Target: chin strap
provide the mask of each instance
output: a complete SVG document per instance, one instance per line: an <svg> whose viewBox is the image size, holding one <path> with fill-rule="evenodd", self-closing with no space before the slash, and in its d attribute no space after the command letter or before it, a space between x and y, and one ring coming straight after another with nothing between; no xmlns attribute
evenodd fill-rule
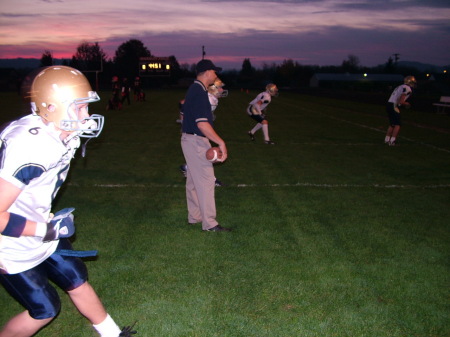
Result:
<svg viewBox="0 0 450 337"><path fill-rule="evenodd" d="M71 133L66 137L62 140L65 145L66 145L75 137L79 136L77 132L73 132Z"/></svg>
<svg viewBox="0 0 450 337"><path fill-rule="evenodd" d="M93 138L88 138L81 146L81 152L82 150L81 154L83 158L85 157L86 153L86 149L87 143Z"/></svg>
<svg viewBox="0 0 450 337"><path fill-rule="evenodd" d="M87 140L82 144L81 145L81 154L83 158L84 158L86 154L86 150L87 144L92 138L87 138ZM78 133L75 132L70 135L63 140L63 142L66 146L70 141L70 140L77 136L81 138Z"/></svg>

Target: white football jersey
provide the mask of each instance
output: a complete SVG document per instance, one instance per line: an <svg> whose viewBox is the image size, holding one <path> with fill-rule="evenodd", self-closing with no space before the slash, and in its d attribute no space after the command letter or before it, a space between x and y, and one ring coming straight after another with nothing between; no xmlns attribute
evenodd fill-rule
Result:
<svg viewBox="0 0 450 337"><path fill-rule="evenodd" d="M211 106L211 111L214 112L218 105L218 103L219 99L212 94L208 92L208 96Z"/></svg>
<svg viewBox="0 0 450 337"><path fill-rule="evenodd" d="M29 115L9 124L0 134L1 147L0 152L0 177L20 188L22 192L7 211L18 214L29 220L46 223L48 221L53 199L67 176L71 160L80 144L80 137L74 137L65 145L60 139L60 132L55 129L53 125L46 125L39 116ZM13 274L27 270L41 263L56 250L59 241L53 241L44 243L40 237L22 237L16 238L0 235L0 267L5 272Z"/></svg>
<svg viewBox="0 0 450 337"><path fill-rule="evenodd" d="M252 107L254 105L259 101L263 102L260 108L261 111L265 109L271 101L271 95L266 91L264 92L262 92L256 96L256 98L249 103Z"/></svg>
<svg viewBox="0 0 450 337"><path fill-rule="evenodd" d="M406 99L411 95L412 91L412 90L408 85L404 84L401 85L395 88L390 97L388 101L390 103L394 103L392 104L398 105L400 101L400 97L404 94L406 95Z"/></svg>

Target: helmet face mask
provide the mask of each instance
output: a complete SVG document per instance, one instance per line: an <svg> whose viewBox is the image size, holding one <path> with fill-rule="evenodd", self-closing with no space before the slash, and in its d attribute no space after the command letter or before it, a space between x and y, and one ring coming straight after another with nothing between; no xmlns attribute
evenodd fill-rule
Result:
<svg viewBox="0 0 450 337"><path fill-rule="evenodd" d="M276 85L272 83L271 83L266 86L266 90L271 96L278 97L279 93L278 94L278 89Z"/></svg>
<svg viewBox="0 0 450 337"><path fill-rule="evenodd" d="M226 85L217 77L213 84L208 87L208 92L217 98L227 97L228 95L228 90L223 89L223 85L224 86Z"/></svg>
<svg viewBox="0 0 450 337"><path fill-rule="evenodd" d="M103 128L104 121L104 117L100 115L94 114L89 116L88 109L88 103L72 103L68 108L68 119L61 120L58 128L64 131L70 132L74 132L78 133L80 137L89 138L94 138L98 136L101 132Z"/></svg>
<svg viewBox="0 0 450 337"><path fill-rule="evenodd" d="M74 68L63 66L52 66L42 69L32 82L30 94L32 111L48 122L53 123L56 128L68 132L75 132L79 137L92 138L97 137L103 129L104 117L100 115L95 115L89 116L87 106L90 103L101 100L97 93L93 91L88 81L82 73Z"/></svg>

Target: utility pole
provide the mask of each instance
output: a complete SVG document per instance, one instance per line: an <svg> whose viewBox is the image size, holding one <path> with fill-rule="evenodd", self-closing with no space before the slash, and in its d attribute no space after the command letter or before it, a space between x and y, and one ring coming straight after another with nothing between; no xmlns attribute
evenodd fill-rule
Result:
<svg viewBox="0 0 450 337"><path fill-rule="evenodd" d="M399 59L399 55L401 54L397 53L394 53L396 54L393 54L395 61L395 63L397 63Z"/></svg>

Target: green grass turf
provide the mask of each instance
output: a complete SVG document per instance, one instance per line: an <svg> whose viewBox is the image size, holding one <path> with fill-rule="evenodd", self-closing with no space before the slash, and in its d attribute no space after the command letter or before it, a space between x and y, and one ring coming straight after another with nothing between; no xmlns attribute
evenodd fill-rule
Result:
<svg viewBox="0 0 450 337"><path fill-rule="evenodd" d="M103 93L104 101L91 105L91 112L105 114L106 122L102 135L88 144L86 158L76 157L69 177L56 202L55 209L75 206L77 230L74 247L81 250L99 249L98 259L86 261L90 272L90 280L110 313L121 326L136 321L140 336L193 337L297 337L347 336L356 337L450 336L450 234L450 117L445 115L426 114L411 110L404 112L398 148L383 145L387 121L383 106L328 99L283 92L269 105L270 134L276 146L264 146L261 131L251 143L246 133L254 124L245 114L246 105L255 95L232 90L227 98L221 100L217 113L216 130L227 142L230 160L216 167L216 177L226 185L215 190L220 224L234 228L232 233L202 233L200 226L188 227L183 178L177 167L184 162L180 146L180 127L174 122L178 117L178 103L185 91L153 91L147 93L147 102L133 103L120 111L105 111L107 93ZM39 336L95 336L88 322L79 314L62 292L62 312ZM0 323L22 309L4 291L0 291ZM1 93L2 101L7 103L2 122L22 112L17 95Z"/></svg>

